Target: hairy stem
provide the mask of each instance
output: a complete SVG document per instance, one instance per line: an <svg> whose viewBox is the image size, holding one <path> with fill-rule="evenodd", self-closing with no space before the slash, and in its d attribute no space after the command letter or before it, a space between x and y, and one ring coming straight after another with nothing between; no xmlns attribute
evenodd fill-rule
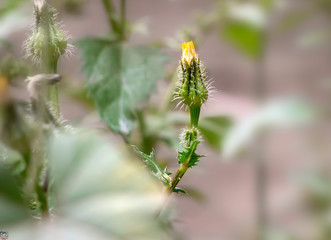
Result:
<svg viewBox="0 0 331 240"><path fill-rule="evenodd" d="M49 100L56 118L58 118L60 115L59 101L58 94L58 87L55 83L55 85L51 85L49 88ZM57 73L57 61L51 62L49 68L48 73L54 74Z"/></svg>
<svg viewBox="0 0 331 240"><path fill-rule="evenodd" d="M37 195L40 204L40 208L43 217L47 217L49 214L49 180L48 182L49 174L47 160L45 156L46 154L45 146L46 146L48 140L46 135L42 127L39 131L38 141L38 145L41 150L35 157L37 175L34 182ZM42 126L45 122L44 116L45 114L45 104L40 104L41 103L49 102L51 106L54 117L57 118L60 116L59 102L58 95L58 85L52 85L46 87L48 88L43 90L45 94L43 94L39 100L39 107L39 111L42 116L39 120ZM53 60L49 54L45 54L42 60L43 64L44 63L41 70L48 74L53 74L57 73L57 59Z"/></svg>
<svg viewBox="0 0 331 240"><path fill-rule="evenodd" d="M196 135L190 137L185 147L190 149L190 153L185 160L182 161L176 174L172 180L171 184L169 188L170 194L173 192L180 181L188 169L190 165L189 164L194 153L195 153L198 143L199 142L194 142L198 139ZM198 122L200 113L200 106L193 106L195 107L190 107L191 120L190 127L191 129L198 126Z"/></svg>

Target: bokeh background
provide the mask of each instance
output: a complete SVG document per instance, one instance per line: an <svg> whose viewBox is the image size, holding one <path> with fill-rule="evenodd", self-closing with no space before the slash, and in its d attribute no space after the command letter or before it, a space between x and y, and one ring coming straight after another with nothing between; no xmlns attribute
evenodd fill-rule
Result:
<svg viewBox="0 0 331 240"><path fill-rule="evenodd" d="M252 136L262 128L268 130L261 139L247 138L245 150L224 156L224 150L214 149L204 142L198 152L208 156L185 175L180 186L190 190L188 195L175 194L170 202L175 210L172 218L174 227L185 239L196 240L236 240L257 239L259 216L262 207L266 234L273 240L292 239L331 240L331 214L330 149L329 102L331 95L331 6L328 0L308 0L274 1L274 6L263 15L259 1L173 0L127 0L127 19L134 25L130 44L154 44L172 57L172 64L176 65L181 55L180 48L181 41L192 39L197 42L197 51L201 60L205 63L209 78L213 79L216 90L202 111L202 116L225 115L233 119L234 127L245 126ZM65 89L84 86L85 75L81 70L80 49L76 47L72 55L61 59L58 69L64 79L60 86L61 109L65 119L79 126L106 129L105 125L87 104L72 97L72 92ZM104 36L109 28L101 1L95 0L53 0L52 4L59 11L59 18L70 35L72 44L86 36ZM0 61L9 55L26 62L23 44L29 33L32 16L32 3L22 1L9 13L3 13L0 17L0 38L5 39L0 50ZM301 119L292 119L296 109L265 117L269 101L275 99L289 104L294 99L309 106L314 114L314 121L303 125ZM244 21L255 22L257 31L265 31L263 42L257 41L239 31L231 38L223 34L224 24L232 13ZM166 159L171 170L176 168L176 153L163 144L159 144L156 150L160 158ZM155 97L167 91L168 80L160 80ZM21 78L16 91L21 99L27 99ZM253 53L256 44L265 46L263 59ZM122 138L110 133L110 138L121 144ZM241 130L233 137L239 139L247 133ZM237 10L226 9L225 3L232 7ZM280 121L275 120L278 116L286 122ZM262 115L265 119L257 121Z"/></svg>

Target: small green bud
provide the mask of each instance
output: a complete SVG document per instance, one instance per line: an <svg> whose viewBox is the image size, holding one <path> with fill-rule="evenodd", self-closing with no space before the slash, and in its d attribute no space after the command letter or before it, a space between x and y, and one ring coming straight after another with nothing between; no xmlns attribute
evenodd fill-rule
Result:
<svg viewBox="0 0 331 240"><path fill-rule="evenodd" d="M190 147L191 143L195 141L196 140L201 141L200 137L201 135L198 129L199 128L193 127L192 128L186 129L184 129L180 135L181 145L185 147Z"/></svg>
<svg viewBox="0 0 331 240"><path fill-rule="evenodd" d="M206 74L198 56L197 55L194 48L193 41L182 44L182 57L180 62L179 71L179 78L177 86L177 98L180 99L183 104L189 107L195 106L196 107L201 107L201 105L207 101L208 97L208 87L205 82L206 78Z"/></svg>
<svg viewBox="0 0 331 240"><path fill-rule="evenodd" d="M34 0L34 27L33 32L29 39L27 40L26 44L28 55L32 56L35 61L40 62L50 62L52 63L57 62L61 55L65 54L69 47L68 42L68 38L65 32L62 31L56 19L56 14L54 9L50 6L43 0Z"/></svg>

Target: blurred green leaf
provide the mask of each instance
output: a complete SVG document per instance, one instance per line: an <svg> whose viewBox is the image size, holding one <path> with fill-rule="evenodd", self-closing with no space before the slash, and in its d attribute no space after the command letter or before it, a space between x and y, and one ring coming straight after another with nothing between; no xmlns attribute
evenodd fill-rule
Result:
<svg viewBox="0 0 331 240"><path fill-rule="evenodd" d="M19 188L14 177L13 177L8 169L0 163L0 221L0 226L3 227L25 219L29 216L27 208L22 197L22 193Z"/></svg>
<svg viewBox="0 0 331 240"><path fill-rule="evenodd" d="M78 46L82 49L82 57L85 63L83 68L87 75L87 86L90 96L95 102L101 117L114 132L128 136L133 128L133 123L135 118L134 114L135 110L139 109L144 102L146 102L154 89L157 80L163 78L163 65L169 58L164 54L158 50L151 47L143 46L129 46L105 40L97 39L85 39L78 42Z"/></svg>
<svg viewBox="0 0 331 240"><path fill-rule="evenodd" d="M50 203L52 214L43 216L42 221L28 220L27 208L22 198L22 194L15 183L14 179L4 168L0 168L0 226L6 226L5 230L9 232L13 239L21 240L25 239L46 240L52 240L58 238L65 240L79 239L84 240L92 239L105 240L114 239L139 240L171 239L168 232L161 223L162 218L156 220L156 214L164 203L165 197L160 186L141 165L134 161L129 160L126 154L111 146L103 139L94 134L80 133L78 130L76 134L60 133L54 134L48 148L48 153L50 176Z"/></svg>
<svg viewBox="0 0 331 240"><path fill-rule="evenodd" d="M282 229L278 229L272 228L274 229L267 229L266 234L266 240L298 240L297 238L293 236L294 235L285 231L280 230Z"/></svg>
<svg viewBox="0 0 331 240"><path fill-rule="evenodd" d="M205 117L201 119L199 124L199 128L203 136L203 140L204 138L210 146L219 151L221 151L222 150L223 140L229 129L232 125L232 122L230 118L225 116L208 116L210 117Z"/></svg>
<svg viewBox="0 0 331 240"><path fill-rule="evenodd" d="M266 0L262 0L258 2L254 1L225 1L220 3L220 13L221 29L220 33L222 38L231 45L239 50L243 54L254 59L258 59L261 55L263 49L264 31L266 24L266 13L273 3Z"/></svg>
<svg viewBox="0 0 331 240"><path fill-rule="evenodd" d="M0 39L0 46L4 48L4 49L8 51L12 51L13 48L12 43L11 44L8 40L1 38Z"/></svg>
<svg viewBox="0 0 331 240"><path fill-rule="evenodd" d="M22 173L25 169L26 168L26 164L23 157L19 152L9 148L4 145L0 143L0 164L2 164L6 167L11 170L12 174L15 175Z"/></svg>
<svg viewBox="0 0 331 240"><path fill-rule="evenodd" d="M7 55L7 56L2 59L1 58L0 67L0 75L7 77L7 79L11 80L15 78L20 77L26 78L29 72L29 68L27 64L24 62L14 58L13 56L9 55Z"/></svg>
<svg viewBox="0 0 331 240"><path fill-rule="evenodd" d="M249 142L251 141L263 131L270 130L281 127L291 127L305 124L312 121L317 115L317 111L309 104L303 101L288 99L283 100L277 100L267 103L250 116L233 126L227 135L225 139L223 153L225 157L230 157L235 155L248 145Z"/></svg>
<svg viewBox="0 0 331 240"><path fill-rule="evenodd" d="M156 212L164 201L160 186L141 165L129 160L127 156L108 144L102 139L92 134L78 134L74 135L56 134L50 148L50 178L53 183L51 193L52 205L59 217L67 220L72 224L80 225L84 230L89 229L93 232L106 233L107 238L97 238L100 239L149 239L154 240L164 233L155 217Z"/></svg>
<svg viewBox="0 0 331 240"><path fill-rule="evenodd" d="M32 1L18 0L5 0L5 2L1 4L0 9L0 38L7 38L12 32L20 30L25 28L29 26L30 24L30 20L32 16L33 12L27 5L32 3Z"/></svg>
<svg viewBox="0 0 331 240"><path fill-rule="evenodd" d="M243 53L255 59L256 59L261 55L263 42L261 29L248 23L239 21L231 21L227 23L224 26L221 31L221 35L226 41L232 45L237 48Z"/></svg>
<svg viewBox="0 0 331 240"><path fill-rule="evenodd" d="M22 3L27 2L24 0L3 0L3 1L0 5L0 17L7 13L16 9L22 5Z"/></svg>
<svg viewBox="0 0 331 240"><path fill-rule="evenodd" d="M330 187L331 181L330 176L321 173L315 172L311 172L307 174L299 174L298 178L303 187L305 191L305 196L308 203L310 207L315 213L319 213L324 214L330 209L331 205L331 191Z"/></svg>

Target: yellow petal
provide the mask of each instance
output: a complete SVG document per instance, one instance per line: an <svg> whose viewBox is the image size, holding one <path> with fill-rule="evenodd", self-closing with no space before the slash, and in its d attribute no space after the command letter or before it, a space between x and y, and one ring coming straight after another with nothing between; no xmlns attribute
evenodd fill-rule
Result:
<svg viewBox="0 0 331 240"><path fill-rule="evenodd" d="M196 54L193 42L191 41L189 42L184 42L182 45L182 59L185 59L189 65L191 63L192 59L196 57Z"/></svg>

